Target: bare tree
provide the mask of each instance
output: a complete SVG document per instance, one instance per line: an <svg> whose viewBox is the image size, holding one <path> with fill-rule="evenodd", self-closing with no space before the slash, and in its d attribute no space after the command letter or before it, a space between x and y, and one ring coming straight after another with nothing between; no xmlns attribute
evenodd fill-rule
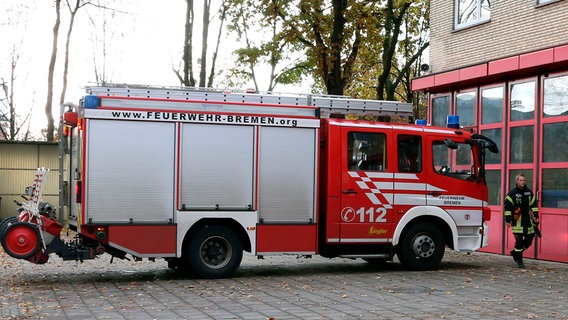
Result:
<svg viewBox="0 0 568 320"><path fill-rule="evenodd" d="M185 23L184 36L183 55L182 60L183 70L181 73L179 69L172 68L174 72L180 81L181 85L188 86L195 86L196 81L193 76L193 59L192 55L193 41L193 29L195 16L194 15L194 5L193 0L186 0L187 5L186 8Z"/></svg>
<svg viewBox="0 0 568 320"><path fill-rule="evenodd" d="M1 95L0 96L0 138L2 139L14 141L21 131L27 124L27 129L22 140L27 140L29 133L29 122L31 115L31 107L29 112L23 116L23 121L21 115L16 112L16 104L14 98L15 94L16 70L20 56L17 45L15 43L12 47L10 62L10 74L8 82L4 78L0 78Z"/></svg>
<svg viewBox="0 0 568 320"><path fill-rule="evenodd" d="M201 54L198 62L200 67L199 78L199 87L212 86L215 74L215 65L222 33L227 11L226 0L222 0L219 8L215 14L211 15L211 0L204 0L204 4L202 18L202 31ZM193 50L194 46L193 35L195 19L194 4L193 0L186 0L187 5L186 14L183 53L183 57L181 62L183 71L175 68L172 68L182 85L187 86L195 86L197 83L193 74ZM213 18L217 16L218 14L220 18L220 23L215 50L212 55L209 79L207 79L208 44L209 30Z"/></svg>
<svg viewBox="0 0 568 320"><path fill-rule="evenodd" d="M53 28L53 36L52 49L50 61L48 71L47 96L45 108L45 112L47 119L46 137L47 141L54 141L54 119L52 113L53 91L54 82L53 81L58 48L58 41L59 29L61 21L60 8L61 0L55 0L55 5L56 19Z"/></svg>
<svg viewBox="0 0 568 320"><path fill-rule="evenodd" d="M202 42L201 49L200 70L199 83L199 87L205 87L205 83L207 64L207 54L208 38L210 22L209 18L211 5L211 0L203 0L204 7L203 5L202 26Z"/></svg>
<svg viewBox="0 0 568 320"><path fill-rule="evenodd" d="M112 82L112 68L109 68L109 64L118 63L116 58L112 60L106 60L112 53L113 46L111 45L117 36L122 37L122 33L112 29L113 23L117 16L124 16L130 13L110 6L107 3L117 3L110 0L98 0L85 2L82 6L89 5L89 8L94 8L94 11L89 10L87 11L89 22L92 26L91 41L93 48L92 52L93 66L95 81L99 83Z"/></svg>
<svg viewBox="0 0 568 320"><path fill-rule="evenodd" d="M67 83L69 63L70 49L70 42L76 16L79 9L90 3L90 1L75 0L75 2L72 6L69 0L65 0L66 6L69 10L70 14L70 20L66 36L65 51L64 65L63 74L63 80L61 93L59 102L61 105L64 101L67 88Z"/></svg>
<svg viewBox="0 0 568 320"><path fill-rule="evenodd" d="M218 54L221 41L221 36L223 31L224 23L226 19L228 8L227 2L223 0L222 6L220 10L220 22L219 26L218 31L215 50L212 57L212 62L207 87L212 87L215 75L215 70L217 59Z"/></svg>

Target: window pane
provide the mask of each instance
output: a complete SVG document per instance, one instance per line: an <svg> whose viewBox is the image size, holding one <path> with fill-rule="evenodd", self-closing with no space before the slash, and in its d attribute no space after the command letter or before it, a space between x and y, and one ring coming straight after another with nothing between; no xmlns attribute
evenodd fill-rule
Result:
<svg viewBox="0 0 568 320"><path fill-rule="evenodd" d="M481 2L480 15L482 19L486 19L490 18L490 0L481 0Z"/></svg>
<svg viewBox="0 0 568 320"><path fill-rule="evenodd" d="M484 21L490 18L490 0L456 0L457 11L456 24L458 26L472 24L478 21Z"/></svg>
<svg viewBox="0 0 568 320"><path fill-rule="evenodd" d="M533 160L534 134L533 126L524 126L522 127L517 127L511 128L510 149L510 163L531 163Z"/></svg>
<svg viewBox="0 0 568 320"><path fill-rule="evenodd" d="M498 123L502 122L503 100L503 87L494 88L482 90L482 124Z"/></svg>
<svg viewBox="0 0 568 320"><path fill-rule="evenodd" d="M568 208L568 178L568 169L556 169L544 169L542 176L543 186L542 197L542 201L541 203L543 207L554 208Z"/></svg>
<svg viewBox="0 0 568 320"><path fill-rule="evenodd" d="M458 10L458 19L457 24L464 24L468 22L474 21L478 19L477 0L457 0Z"/></svg>
<svg viewBox="0 0 568 320"><path fill-rule="evenodd" d="M470 171L473 167L473 159L471 146L465 143L457 143L458 149L449 149L443 141L434 141L432 148L432 153L434 168L433 168L437 173L458 179L474 181L476 179L471 179L474 173Z"/></svg>
<svg viewBox="0 0 568 320"><path fill-rule="evenodd" d="M500 151L499 153L487 152L486 153L486 158L485 156L486 164L497 164L501 163L502 156L503 152L502 147L502 129L498 128L498 129L483 130L481 134L489 138L494 141L497 145Z"/></svg>
<svg viewBox="0 0 568 320"><path fill-rule="evenodd" d="M566 146L566 140L568 136L568 123L566 122L559 123L545 124L543 129L544 131L543 156L543 162L564 162L568 161L568 149Z"/></svg>
<svg viewBox="0 0 568 320"><path fill-rule="evenodd" d="M568 115L568 76L560 76L562 77L548 78L544 80L544 106L543 110L544 114L544 117L550 117Z"/></svg>
<svg viewBox="0 0 568 320"><path fill-rule="evenodd" d="M384 134L355 132L350 132L348 136L348 157L347 161L349 170L382 171L386 170L386 139Z"/></svg>
<svg viewBox="0 0 568 320"><path fill-rule="evenodd" d="M449 104L450 100L448 95L443 97L433 98L432 101L432 126L438 126L445 127L446 123L447 116L449 112Z"/></svg>
<svg viewBox="0 0 568 320"><path fill-rule="evenodd" d="M501 170L487 170L486 173L486 179L488 187L488 199L489 205L499 205L501 202L501 198L505 196L501 194Z"/></svg>
<svg viewBox="0 0 568 320"><path fill-rule="evenodd" d="M535 83L536 82L532 81L531 82L521 83L512 85L511 90L511 120L521 120L534 119Z"/></svg>
<svg viewBox="0 0 568 320"><path fill-rule="evenodd" d="M399 135L397 139L398 151L398 162L399 160L398 170L401 172L422 172L421 140L420 136L408 135Z"/></svg>
<svg viewBox="0 0 568 320"><path fill-rule="evenodd" d="M459 117L460 125L463 126L471 126L475 125L474 111L475 107L475 92L465 93L457 94L456 99L456 113Z"/></svg>

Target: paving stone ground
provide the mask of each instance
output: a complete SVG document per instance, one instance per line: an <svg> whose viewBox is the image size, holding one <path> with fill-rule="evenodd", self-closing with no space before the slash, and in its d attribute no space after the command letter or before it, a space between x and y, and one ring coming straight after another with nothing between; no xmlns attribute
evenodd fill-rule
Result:
<svg viewBox="0 0 568 320"><path fill-rule="evenodd" d="M511 257L483 253L463 254L447 251L441 267L434 271L417 272L404 270L397 261L381 266L371 265L361 260L313 258L307 259L290 256L266 257L263 261L246 253L241 267L232 278L215 280L190 279L167 268L167 263L162 260L137 262L116 260L111 264L109 255L85 263L65 262L53 255L46 265L36 265L9 257L0 249L0 319L7 319L283 319L550 319L568 320L568 264L525 259L526 269L515 269Z"/></svg>

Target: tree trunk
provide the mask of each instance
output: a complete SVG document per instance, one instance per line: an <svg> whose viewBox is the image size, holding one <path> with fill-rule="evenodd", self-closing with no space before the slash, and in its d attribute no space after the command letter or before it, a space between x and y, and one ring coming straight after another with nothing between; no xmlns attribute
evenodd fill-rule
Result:
<svg viewBox="0 0 568 320"><path fill-rule="evenodd" d="M213 85L214 80L215 76L215 69L221 38L223 28L227 13L228 7L225 0L224 0L221 5L221 19L217 37L215 50L212 57L212 62L209 76L207 84L207 87L212 87Z"/></svg>
<svg viewBox="0 0 568 320"><path fill-rule="evenodd" d="M194 5L193 0L186 0L187 4L186 16L185 25L183 56L183 74L180 80L182 80L182 85L187 86L195 86L196 81L193 76L192 51L192 38L194 18Z"/></svg>
<svg viewBox="0 0 568 320"><path fill-rule="evenodd" d="M202 31L202 39L200 68L199 83L199 87L205 87L206 83L207 59L207 54L208 36L210 21L209 19L210 15L210 10L211 0L204 0L203 3L204 3L202 19L203 28Z"/></svg>
<svg viewBox="0 0 568 320"><path fill-rule="evenodd" d="M45 109L45 113L47 117L47 126L46 137L47 141L54 141L54 119L52 113L53 91L53 82L55 66L57 54L58 35L59 31L60 21L60 8L61 0L55 0L56 19L55 23L53 27L53 41L52 48L51 57L49 65L48 73L47 96Z"/></svg>
<svg viewBox="0 0 568 320"><path fill-rule="evenodd" d="M63 78L62 89L59 102L61 104L65 103L64 102L67 87L68 75L69 58L70 48L70 40L74 24L75 19L77 12L80 7L80 0L76 0L75 6L73 9L69 7L71 16L69 26L67 31L65 49L65 56L63 74Z"/></svg>

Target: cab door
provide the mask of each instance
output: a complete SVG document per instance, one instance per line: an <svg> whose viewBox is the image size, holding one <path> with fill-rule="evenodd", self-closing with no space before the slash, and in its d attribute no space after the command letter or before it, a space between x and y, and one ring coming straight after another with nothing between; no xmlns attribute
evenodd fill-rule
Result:
<svg viewBox="0 0 568 320"><path fill-rule="evenodd" d="M425 161L422 136L411 131L397 133L395 138L396 144L396 151L394 154L396 157L396 165L394 179L394 207L397 214L396 217L400 219L403 215L413 207L426 205L427 179L427 172L425 166Z"/></svg>
<svg viewBox="0 0 568 320"><path fill-rule="evenodd" d="M392 241L393 227L393 176L394 165L391 158L391 127L377 128L349 128L343 127L341 134L342 144L341 165L342 179L341 184L340 243L386 243Z"/></svg>
<svg viewBox="0 0 568 320"><path fill-rule="evenodd" d="M458 226L481 226L483 207L487 200L487 194L483 193L484 188L478 184L484 184L477 177L477 161L474 156L471 143L467 143L463 138L454 137L450 140L434 136L427 136L428 146L432 155L432 166L428 171L427 204L440 207L450 214Z"/></svg>

